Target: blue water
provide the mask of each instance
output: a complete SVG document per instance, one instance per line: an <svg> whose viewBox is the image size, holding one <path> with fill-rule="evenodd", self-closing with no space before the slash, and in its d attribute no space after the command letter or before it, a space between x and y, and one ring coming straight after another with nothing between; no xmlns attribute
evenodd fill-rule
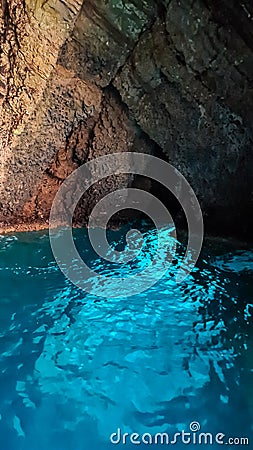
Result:
<svg viewBox="0 0 253 450"><path fill-rule="evenodd" d="M119 428L123 433L154 434L165 431L171 435L183 429L188 432L191 421L199 422L202 432L223 433L227 437L248 437L253 443L253 334L252 323L253 301L253 252L238 243L207 241L196 269L181 285L176 284L173 276L181 257L180 250L169 273L157 284L144 293L132 297L108 300L86 294L71 284L58 269L51 252L47 232L13 234L0 237L0 272L1 284L0 307L0 335L1 343L0 368L0 450L100 450L118 448L136 448L130 441L113 446L109 436ZM102 273L111 269L95 256L89 247L85 230L75 230L75 241L86 261ZM185 445L181 442L174 445L140 444L137 448L221 448L220 445ZM124 230L110 232L110 241L124 248ZM155 242L155 232L147 228L144 237L145 242ZM153 247L148 246L142 256L142 264L150 260L149 247L153 252ZM123 271L131 273L132 267L130 263Z"/></svg>

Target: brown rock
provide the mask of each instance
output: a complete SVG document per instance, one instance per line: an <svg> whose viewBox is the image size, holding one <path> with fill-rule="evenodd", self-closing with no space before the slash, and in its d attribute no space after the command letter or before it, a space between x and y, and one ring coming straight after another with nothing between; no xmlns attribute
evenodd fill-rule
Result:
<svg viewBox="0 0 253 450"><path fill-rule="evenodd" d="M232 231L241 234L250 230L253 203L252 142L253 60L252 4L247 0L198 0L192 3L187 0L132 0L56 1L6 0L2 9L0 48L1 56L0 70L1 134L0 159L1 222L46 223L53 198L60 185L72 171L88 160L110 152L145 151L164 158L176 166L188 179L199 198L210 229L224 235ZM111 190L136 184L149 190L153 186L143 180L124 175L110 177L92 188L81 201L76 213L76 223L81 224L87 221L89 212L97 201Z"/></svg>

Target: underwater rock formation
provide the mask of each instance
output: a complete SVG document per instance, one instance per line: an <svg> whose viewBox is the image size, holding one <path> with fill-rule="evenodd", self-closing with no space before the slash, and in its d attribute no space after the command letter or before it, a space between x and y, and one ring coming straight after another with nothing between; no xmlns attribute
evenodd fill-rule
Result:
<svg viewBox="0 0 253 450"><path fill-rule="evenodd" d="M252 154L253 84L253 8L249 0L197 0L193 2L186 0L71 0L4 0L2 6L0 49L1 53L0 78L1 116L0 221L3 227L7 224L46 224L53 198L63 180L76 168L88 160L112 152L137 151L150 153L163 158L180 170L193 187L202 206L207 227L217 234L248 234L252 224L253 188ZM77 223L85 223L93 204L107 192L115 188L131 186L136 182L131 176L121 175L93 187L84 200L76 218Z"/></svg>

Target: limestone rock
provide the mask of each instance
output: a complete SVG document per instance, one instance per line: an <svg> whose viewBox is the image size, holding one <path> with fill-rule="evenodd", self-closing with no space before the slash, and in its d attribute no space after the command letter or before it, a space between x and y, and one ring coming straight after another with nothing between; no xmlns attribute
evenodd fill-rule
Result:
<svg viewBox="0 0 253 450"><path fill-rule="evenodd" d="M252 153L253 53L253 9L250 0L197 0L193 3L186 0L85 0L50 1L6 0L2 3L0 50L1 61L0 68L1 134L0 157L0 220L1 224L36 223L47 223L53 198L60 185L73 170L90 159L112 152L125 151L144 151L166 159L177 167L192 185L201 203L207 224L211 230L221 234L249 232L252 221L253 191ZM86 223L89 212L96 201L111 190L136 184L152 190L151 184L123 175L106 180L95 186L82 202L76 216L77 223ZM168 194L167 207L171 203Z"/></svg>

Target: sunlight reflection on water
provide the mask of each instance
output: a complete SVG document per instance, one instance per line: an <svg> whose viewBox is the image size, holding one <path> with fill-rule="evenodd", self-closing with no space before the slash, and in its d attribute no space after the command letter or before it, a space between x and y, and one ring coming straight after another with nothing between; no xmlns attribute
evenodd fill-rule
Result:
<svg viewBox="0 0 253 450"><path fill-rule="evenodd" d="M207 246L195 271L180 285L176 284L172 275L180 261L181 253L168 274L157 284L144 293L128 298L106 300L80 291L64 278L53 259L47 235L42 233L24 233L14 236L0 238L1 313L0 320L1 355L0 360L1 389L0 404L0 445L5 450L84 450L114 448L109 442L109 435L119 427L128 432L136 431L140 433L174 432L183 427L188 430L190 422L197 420L202 426L203 431L222 432L229 436L252 436L253 395L252 374L253 367L252 346L252 301L253 285L252 281L253 251L231 248L228 243L217 247L215 243ZM76 230L75 235L76 243L89 264L104 274L111 272L112 266L96 258L88 246L86 230ZM130 271L150 262L152 248L151 244L134 266L113 267L115 273ZM110 239L119 245L125 244L121 230L110 234ZM155 233L149 228L143 238L155 245Z"/></svg>

